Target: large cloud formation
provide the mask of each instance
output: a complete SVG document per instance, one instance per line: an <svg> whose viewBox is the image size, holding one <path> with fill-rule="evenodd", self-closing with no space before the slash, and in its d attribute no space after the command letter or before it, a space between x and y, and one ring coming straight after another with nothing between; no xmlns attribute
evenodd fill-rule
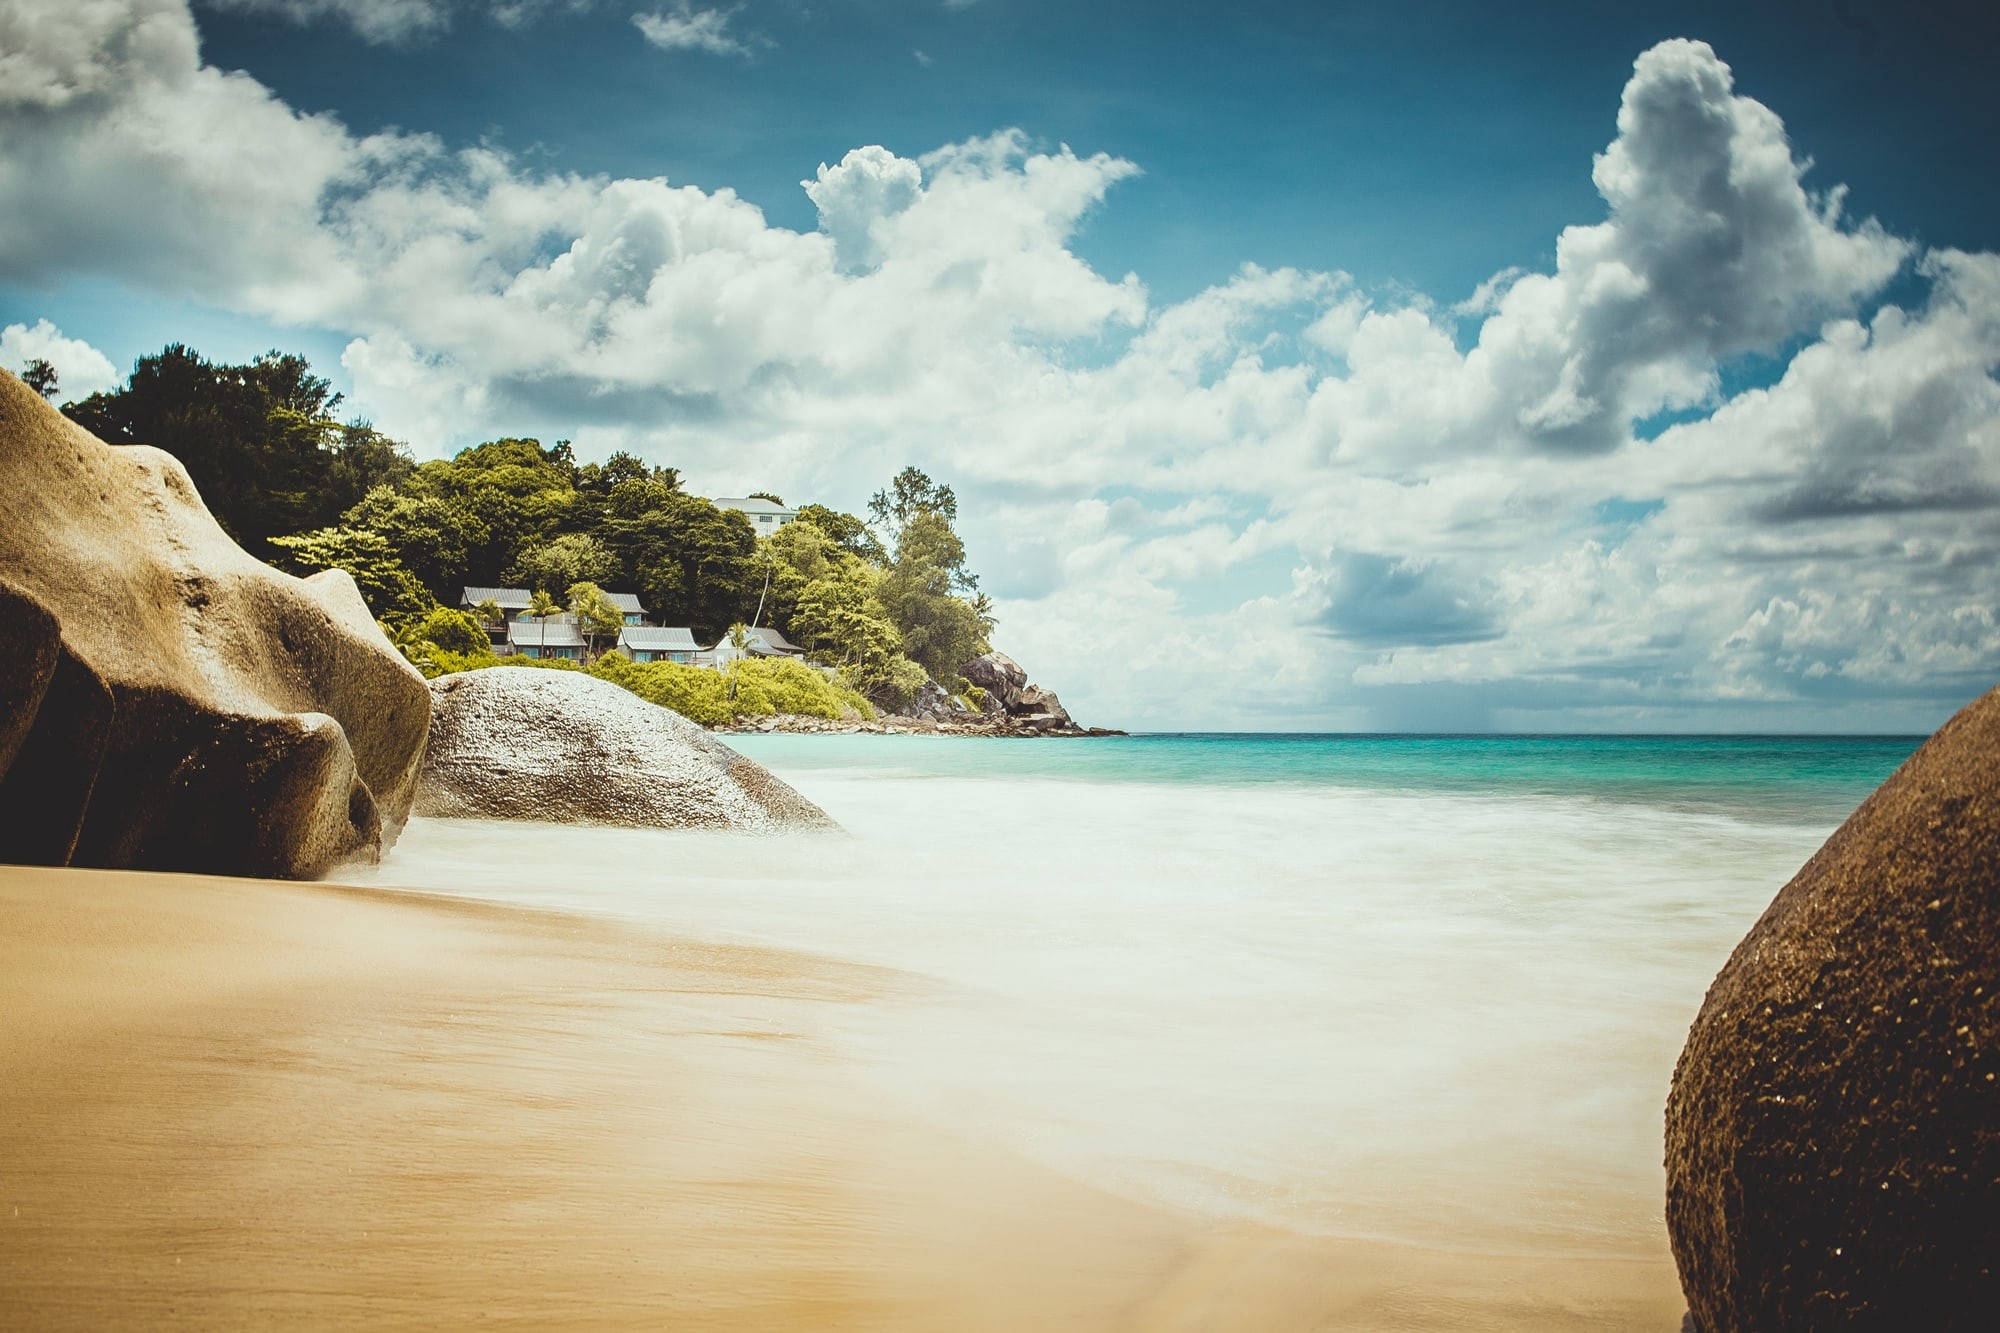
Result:
<svg viewBox="0 0 2000 1333"><path fill-rule="evenodd" d="M1003 640L1091 716L1140 725L1927 726L2000 673L2000 611L1989 579L2000 525L2000 258L1931 252L1842 216L1840 191L1812 194L1777 115L1734 92L1729 68L1703 43L1670 41L1640 55L1594 177L1606 214L1562 233L1552 273L1503 273L1455 306L1376 298L1339 273L1247 268L1188 301L1158 307L1137 277L1098 274L1071 249L1079 227L1137 165L1001 133L911 159L863 146L805 181L821 226L808 234L772 226L742 198L649 180L532 174L490 148L455 150L422 134L353 135L332 119L297 114L250 78L204 66L183 0L88 0L62 25L0 0L0 271L41 282L85 273L352 337L345 359L360 405L427 452L548 422L587 452L636 447L719 489L770 487L853 505L895 467L913 460L959 485L975 560L999 598ZM1725 396L1723 372L1746 357L1777 358L1763 386ZM1899 272L1929 295L1909 310L1879 302Z"/></svg>

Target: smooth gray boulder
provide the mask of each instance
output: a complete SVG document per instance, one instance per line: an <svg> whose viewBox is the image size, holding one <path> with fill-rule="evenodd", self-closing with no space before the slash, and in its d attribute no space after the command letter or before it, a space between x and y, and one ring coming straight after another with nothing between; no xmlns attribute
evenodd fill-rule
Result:
<svg viewBox="0 0 2000 1333"><path fill-rule="evenodd" d="M1780 892L1719 973L1695 1021L1675 1073L1666 1112L1667 1224L1694 1327L1707 1333L1793 1329L1965 1330L1995 1328L2000 1313L2000 690L1962 709L1874 793Z"/></svg>
<svg viewBox="0 0 2000 1333"><path fill-rule="evenodd" d="M581 671L500 666L432 680L431 735L418 785L415 812L427 816L513 819L666 828L729 828L753 831L835 826L826 814L760 765L732 750L680 715Z"/></svg>
<svg viewBox="0 0 2000 1333"><path fill-rule="evenodd" d="M407 817L430 714L423 679L383 637L348 574L333 571L301 580L262 564L235 544L206 510L180 462L156 448L106 445L66 419L11 374L0 374L0 680L0 858L19 863L311 878L342 861L375 856Z"/></svg>

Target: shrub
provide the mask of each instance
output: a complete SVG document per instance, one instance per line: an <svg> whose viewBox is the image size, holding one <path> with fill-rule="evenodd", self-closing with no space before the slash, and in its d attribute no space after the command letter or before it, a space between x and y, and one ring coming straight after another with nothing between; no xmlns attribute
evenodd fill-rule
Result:
<svg viewBox="0 0 2000 1333"><path fill-rule="evenodd" d="M704 726L726 724L734 718L723 673L714 670L669 662L634 663L617 653L607 653L592 666L591 673L614 683L655 704L667 707Z"/></svg>

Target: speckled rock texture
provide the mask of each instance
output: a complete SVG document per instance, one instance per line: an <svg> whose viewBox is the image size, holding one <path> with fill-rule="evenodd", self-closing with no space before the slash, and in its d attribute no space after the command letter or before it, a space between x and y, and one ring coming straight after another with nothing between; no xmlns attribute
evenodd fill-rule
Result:
<svg viewBox="0 0 2000 1333"><path fill-rule="evenodd" d="M0 770L0 859L20 863L309 878L342 861L374 856L407 818L430 713L424 681L386 641L347 574L329 572L304 581L276 571L238 548L204 507L181 464L154 448L108 446L69 422L11 374L0 374Z"/></svg>
<svg viewBox="0 0 2000 1333"><path fill-rule="evenodd" d="M582 672L518 667L499 667L441 677L431 682L433 706L431 736L418 788L416 811L426 816L498 818L665 828L729 828L752 831L835 826L821 810L762 767L721 743L680 715Z"/></svg>
<svg viewBox="0 0 2000 1333"><path fill-rule="evenodd" d="M2000 690L1962 710L1868 799L1777 896L1714 981L1679 1061L1666 1112L1667 1223L1694 1327L1709 1332L1842 1328L1950 1330L2000 1328L2000 874Z"/></svg>

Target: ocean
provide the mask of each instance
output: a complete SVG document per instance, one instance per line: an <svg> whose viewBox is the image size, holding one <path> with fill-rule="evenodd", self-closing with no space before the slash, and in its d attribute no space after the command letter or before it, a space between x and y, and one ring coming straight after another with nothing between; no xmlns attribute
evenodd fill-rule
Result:
<svg viewBox="0 0 2000 1333"><path fill-rule="evenodd" d="M1102 1189L1205 1218L1474 1252L1655 1256L1663 1249L1661 1116L1675 1057L1712 976L1779 887L1922 738L1191 735L1032 741L920 737L754 735L728 738L829 811L844 832L764 836L416 819L380 867L345 877L617 920L673 937L784 948L880 968L879 994L823 1008L812 1032L771 1031L806 1041L849 1076L922 1114Z"/></svg>

